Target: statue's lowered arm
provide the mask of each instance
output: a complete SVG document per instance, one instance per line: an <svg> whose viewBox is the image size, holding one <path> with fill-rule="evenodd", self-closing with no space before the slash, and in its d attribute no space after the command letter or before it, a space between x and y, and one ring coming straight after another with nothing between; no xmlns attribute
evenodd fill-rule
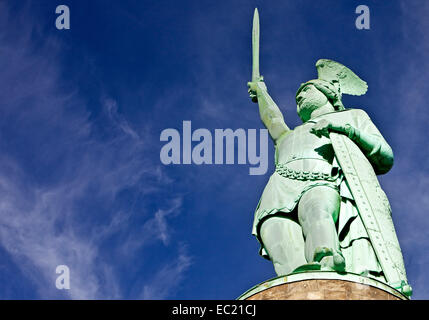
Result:
<svg viewBox="0 0 429 320"><path fill-rule="evenodd" d="M392 168L394 159L392 149L369 118L367 117L364 128L355 127L350 125L345 125L345 134L358 145L370 162L374 169L376 174L383 174L387 172Z"/></svg>
<svg viewBox="0 0 429 320"><path fill-rule="evenodd" d="M392 168L394 159L393 152L391 148L369 117L363 110L354 110L357 112L358 116L354 124L349 124L341 125L326 121L319 121L311 131L316 134L328 136L328 131L339 133L346 135L359 147L370 162L374 169L376 174L383 174L387 172Z"/></svg>
<svg viewBox="0 0 429 320"><path fill-rule="evenodd" d="M268 130L273 140L275 141L290 130L286 124L285 124L283 116L279 108L268 93L267 88L259 71L259 18L258 11L256 8L255 10L253 22L252 41L253 62L252 73L252 81L248 83L249 90L248 91L253 102L257 102L259 106L260 116L262 121Z"/></svg>

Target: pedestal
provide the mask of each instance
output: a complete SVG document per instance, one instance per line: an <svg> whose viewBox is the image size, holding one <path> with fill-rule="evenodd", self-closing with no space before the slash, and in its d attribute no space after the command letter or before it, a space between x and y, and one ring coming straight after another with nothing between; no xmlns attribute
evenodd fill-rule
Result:
<svg viewBox="0 0 429 320"><path fill-rule="evenodd" d="M237 300L408 300L408 298L400 292L384 283L372 278L365 277L349 273L345 274L339 274L335 272L311 271L293 274L272 279L255 286L240 296Z"/></svg>

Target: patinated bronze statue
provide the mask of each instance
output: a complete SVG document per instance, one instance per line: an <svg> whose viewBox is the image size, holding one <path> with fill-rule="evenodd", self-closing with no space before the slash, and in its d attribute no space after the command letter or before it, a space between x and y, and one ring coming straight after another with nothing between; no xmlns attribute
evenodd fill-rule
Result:
<svg viewBox="0 0 429 320"><path fill-rule="evenodd" d="M394 163L392 150L366 112L360 109L346 109L341 100L342 94L363 95L367 90L367 84L348 68L337 62L325 59L318 60L316 66L319 78L302 83L296 94L297 112L304 123L292 130L286 124L280 110L268 93L267 88L259 72L259 17L256 9L253 24L253 66L252 81L248 83L251 100L259 104L260 115L274 142L276 168L266 186L256 209L252 233L256 236L261 245L260 254L273 262L276 273L280 276L307 270L322 270L344 273L352 273L377 279L409 296L413 293L407 281L402 255L391 217L391 210L388 200L375 175L387 173Z"/></svg>

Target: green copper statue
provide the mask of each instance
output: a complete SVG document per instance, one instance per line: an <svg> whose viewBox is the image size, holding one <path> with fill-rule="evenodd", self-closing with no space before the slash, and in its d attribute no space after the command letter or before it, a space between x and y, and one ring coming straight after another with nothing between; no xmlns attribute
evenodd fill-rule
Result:
<svg viewBox="0 0 429 320"><path fill-rule="evenodd" d="M260 116L274 142L276 168L264 190L255 212L253 231L261 245L260 254L273 262L275 270L278 276L308 270L324 270L343 273L352 273L377 279L409 296L413 293L407 281L402 255L391 217L391 210L388 200L375 175L387 173L393 165L393 154L391 148L380 133L365 111L358 109L347 109L342 105L341 94L362 95L367 92L367 84L348 68L335 61L322 59L316 63L319 78L302 84L296 93L297 113L304 123L292 130L286 124L280 110L270 96L259 72L259 16L255 9L252 38L253 50L253 64L252 81L248 83L251 100L259 104Z"/></svg>

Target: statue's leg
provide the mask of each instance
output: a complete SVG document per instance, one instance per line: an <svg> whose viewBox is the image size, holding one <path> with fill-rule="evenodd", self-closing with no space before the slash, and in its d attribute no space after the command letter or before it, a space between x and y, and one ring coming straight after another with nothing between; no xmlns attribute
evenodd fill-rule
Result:
<svg viewBox="0 0 429 320"><path fill-rule="evenodd" d="M340 251L338 236L335 224L339 214L341 198L338 191L332 188L325 186L317 186L305 192L302 196L298 205L298 218L301 225L305 239L305 256L308 262L321 262L324 257L330 256L330 263L335 270L344 270L345 263ZM323 260L328 262L328 259Z"/></svg>
<svg viewBox="0 0 429 320"><path fill-rule="evenodd" d="M302 265L307 263L304 254L304 240L301 226L296 222L286 217L278 216L272 216L262 223L260 230L260 234L264 247L273 263L276 272L278 276L289 274L295 269Z"/></svg>

